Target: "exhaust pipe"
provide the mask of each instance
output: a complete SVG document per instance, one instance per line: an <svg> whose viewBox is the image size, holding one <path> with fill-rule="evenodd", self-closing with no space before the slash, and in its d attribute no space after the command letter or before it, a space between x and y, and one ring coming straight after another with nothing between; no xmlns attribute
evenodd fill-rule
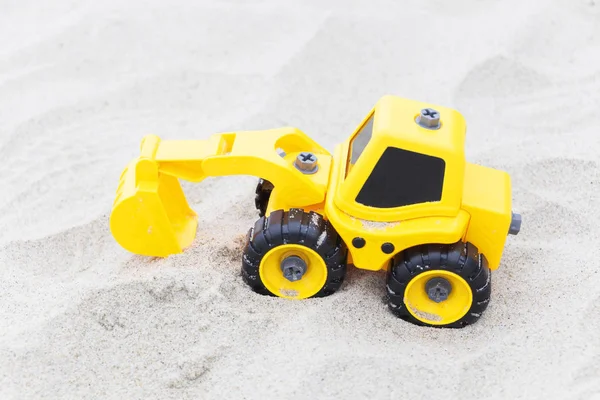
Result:
<svg viewBox="0 0 600 400"><path fill-rule="evenodd" d="M522 219L521 215L513 212L511 222L508 233L511 235L517 235L519 232L521 227Z"/></svg>

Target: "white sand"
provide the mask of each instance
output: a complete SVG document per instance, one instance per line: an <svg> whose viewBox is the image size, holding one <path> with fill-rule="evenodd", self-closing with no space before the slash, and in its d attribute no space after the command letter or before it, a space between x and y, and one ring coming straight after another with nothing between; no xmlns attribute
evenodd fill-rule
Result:
<svg viewBox="0 0 600 400"><path fill-rule="evenodd" d="M0 6L0 398L173 399L267 398L290 399L327 398L600 399L600 165L600 3L596 0L469 0L255 2L129 1L4 1ZM211 179L196 185L185 185L190 202L202 217L197 242L187 253L159 261L131 255L115 244L106 225L121 168L137 154L141 136L152 132L167 138L203 138L215 132L296 125L330 149L345 138L379 97L388 93L458 108L468 120L467 159L507 171L513 176L515 209L524 215L521 235L509 238L500 270L494 274L492 303L477 325L461 330L433 330L415 327L391 316L383 302L385 276L353 269L341 291L328 298L294 303L252 294L239 277L241 239L256 217L253 204L254 177Z"/></svg>

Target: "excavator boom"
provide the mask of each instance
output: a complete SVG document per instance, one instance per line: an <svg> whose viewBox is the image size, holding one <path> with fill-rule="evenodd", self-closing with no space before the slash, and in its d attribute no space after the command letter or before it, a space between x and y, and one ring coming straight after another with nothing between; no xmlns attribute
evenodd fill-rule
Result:
<svg viewBox="0 0 600 400"><path fill-rule="evenodd" d="M297 128L281 128L261 131L250 131L216 134L205 140L161 140L158 136L148 135L142 140L140 156L129 163L122 173L110 219L111 232L120 245L133 253L150 256L164 257L181 252L193 242L197 226L197 214L190 208L178 179L199 182L208 177L234 175L251 175L269 180L286 197L292 199L295 206L303 206L319 203L324 200L329 177L330 153ZM305 174L294 166L293 160L303 151L310 151L319 157L320 170L314 174Z"/></svg>

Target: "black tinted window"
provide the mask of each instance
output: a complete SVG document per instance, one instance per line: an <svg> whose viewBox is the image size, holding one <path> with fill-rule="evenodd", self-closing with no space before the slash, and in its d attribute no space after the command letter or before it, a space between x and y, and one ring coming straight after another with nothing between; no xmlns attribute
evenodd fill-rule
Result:
<svg viewBox="0 0 600 400"><path fill-rule="evenodd" d="M443 159L409 151L397 148L389 147L384 152L356 198L357 202L368 206L380 208L390 208L426 202L433 202L441 200L445 168L445 163Z"/></svg>

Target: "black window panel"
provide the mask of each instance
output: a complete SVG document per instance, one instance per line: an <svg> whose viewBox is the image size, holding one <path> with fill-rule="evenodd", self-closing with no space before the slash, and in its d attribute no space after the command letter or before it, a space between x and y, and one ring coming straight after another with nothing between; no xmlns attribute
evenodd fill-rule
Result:
<svg viewBox="0 0 600 400"><path fill-rule="evenodd" d="M357 202L367 206L381 208L391 208L427 202L441 201L445 169L445 161L439 158L392 147L387 147L356 198Z"/></svg>

